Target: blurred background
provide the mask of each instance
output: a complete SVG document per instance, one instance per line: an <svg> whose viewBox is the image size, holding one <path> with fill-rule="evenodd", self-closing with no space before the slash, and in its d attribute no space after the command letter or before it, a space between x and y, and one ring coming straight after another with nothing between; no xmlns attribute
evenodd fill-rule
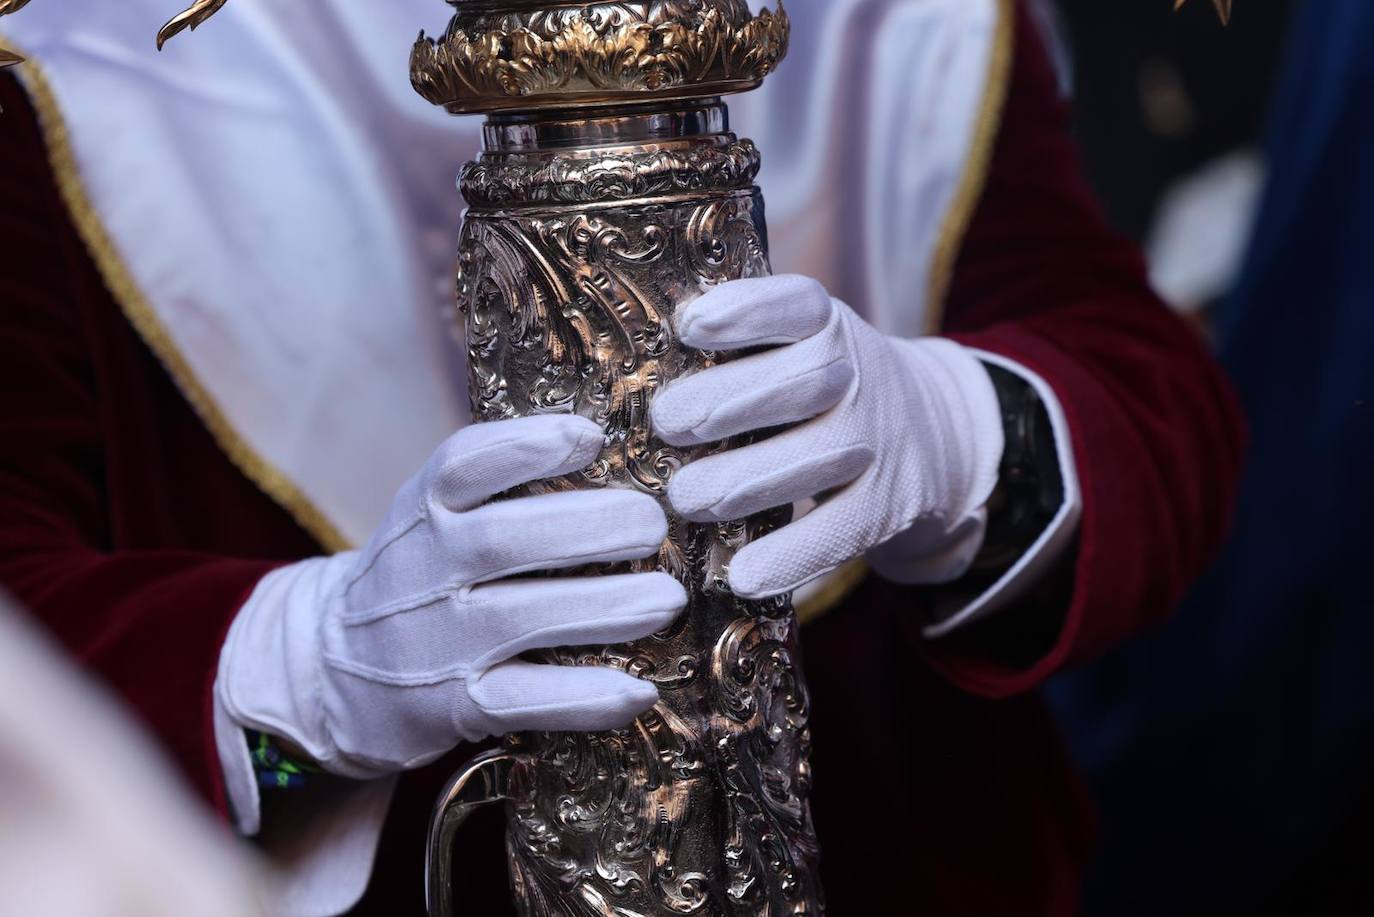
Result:
<svg viewBox="0 0 1374 917"><path fill-rule="evenodd" d="M1374 391L1374 5L1366 0L1240 0L1229 28L1219 25L1210 4L1195 2L1176 15L1153 3L1058 0L1041 11L1056 22L1087 170L1114 225L1145 247L1159 292L1209 337L1241 393L1251 423L1251 448L1233 540L1170 625L1082 671L1062 676L1047 691L1099 804L1101 842L1088 887L1089 915L1345 915L1374 913L1374 871L1367 866L1365 829L1374 819L1374 593L1365 571L1374 542L1366 524L1374 504L1374 419L1368 399Z"/></svg>

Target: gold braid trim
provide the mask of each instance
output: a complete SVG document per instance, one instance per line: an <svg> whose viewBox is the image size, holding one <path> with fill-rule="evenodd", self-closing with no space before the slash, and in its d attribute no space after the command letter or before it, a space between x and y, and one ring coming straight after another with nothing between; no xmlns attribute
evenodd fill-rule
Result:
<svg viewBox="0 0 1374 917"><path fill-rule="evenodd" d="M229 460L267 495L283 507L299 525L329 551L346 550L351 543L288 477L266 460L241 437L198 378L132 276L86 192L70 140L69 132L52 87L36 61L30 59L19 71L37 113L51 165L62 198L105 283L133 327L162 364Z"/></svg>
<svg viewBox="0 0 1374 917"><path fill-rule="evenodd" d="M1016 12L1014 0L998 0L998 21L990 55L987 78L961 183L945 216L932 258L927 294L926 334L938 334L943 326L945 303L958 254L985 187L1008 93L1014 52Z"/></svg>

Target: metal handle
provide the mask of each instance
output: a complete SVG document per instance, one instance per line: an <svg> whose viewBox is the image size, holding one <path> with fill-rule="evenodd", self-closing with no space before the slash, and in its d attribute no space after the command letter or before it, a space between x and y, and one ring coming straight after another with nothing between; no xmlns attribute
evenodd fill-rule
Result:
<svg viewBox="0 0 1374 917"><path fill-rule="evenodd" d="M518 762L517 757L505 751L495 750L479 756L458 771L447 783L437 802L431 818L425 868L426 880L426 905L430 917L453 917L452 859L450 853L453 837L457 829L478 807L506 799L510 777Z"/></svg>

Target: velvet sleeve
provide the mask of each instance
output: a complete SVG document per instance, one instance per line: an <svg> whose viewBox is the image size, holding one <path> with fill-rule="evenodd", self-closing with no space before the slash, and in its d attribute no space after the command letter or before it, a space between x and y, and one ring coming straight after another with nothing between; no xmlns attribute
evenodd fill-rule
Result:
<svg viewBox="0 0 1374 917"><path fill-rule="evenodd" d="M1018 15L1010 87L985 186L955 266L945 314L945 333L968 345L1003 355L1037 373L1048 382L1064 407L1084 501L1076 552L1055 581L1045 583L1039 595L959 634L923 647L936 667L968 691L1002 697L1029 688L1064 665L1093 656L1166 617L1218 548L1227 531L1237 487L1244 435L1240 409L1226 379L1194 331L1152 294L1138 250L1108 228L1086 182L1070 132L1068 114L1043 45L1023 6Z"/></svg>
<svg viewBox="0 0 1374 917"><path fill-rule="evenodd" d="M236 611L259 578L276 564L179 547L175 517L139 493L173 489L192 478L135 468L143 454L152 462L168 448L157 427L141 421L157 412L147 403L146 388L131 376L127 385L116 384L109 368L123 342L90 315L110 302L106 291L85 281L95 274L57 191L34 111L13 79L0 77L0 357L0 583L89 670L112 687L134 710L198 789L222 809L224 801L211 725L211 691L221 640ZM166 538L142 536L157 524ZM141 479L151 482L138 489L123 484Z"/></svg>

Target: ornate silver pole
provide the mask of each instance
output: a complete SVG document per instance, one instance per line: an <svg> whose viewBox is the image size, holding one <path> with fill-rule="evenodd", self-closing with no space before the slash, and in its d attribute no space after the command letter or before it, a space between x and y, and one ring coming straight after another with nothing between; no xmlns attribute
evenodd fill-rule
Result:
<svg viewBox="0 0 1374 917"><path fill-rule="evenodd" d="M441 40L420 39L412 56L412 80L422 96L454 113L487 112L482 156L462 171L461 187L469 205L460 246L459 306L466 319L473 410L478 420L572 411L602 423L607 436L600 460L582 473L526 490L631 486L662 498L673 470L711 449L676 450L651 436L647 409L657 387L726 356L682 349L674 333L674 310L712 284L769 272L756 148L730 133L721 94L755 88L785 54L789 29L785 11L752 15L743 0L666 0L578 3L549 0L450 0L457 12ZM781 519L777 516L716 525L690 525L670 515L670 534L653 564L679 577L691 595L688 611L670 631L625 647L560 649L541 656L552 663L613 665L658 684L663 700L627 730L596 734L530 734L508 737L502 750L480 757L452 779L436 808L427 867L431 914L452 912L451 836L474 806L504 799L509 813L508 848L514 897L524 915L820 915L824 911L816 875L817 848L808 810L808 701L797 658L795 617L789 601L749 602L730 594L726 574L732 553Z"/></svg>

